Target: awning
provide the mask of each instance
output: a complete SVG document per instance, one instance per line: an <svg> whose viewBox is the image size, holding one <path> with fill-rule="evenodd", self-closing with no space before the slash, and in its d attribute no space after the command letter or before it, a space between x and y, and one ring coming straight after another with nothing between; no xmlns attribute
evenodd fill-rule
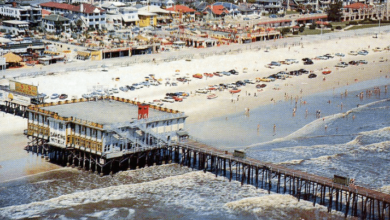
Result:
<svg viewBox="0 0 390 220"><path fill-rule="evenodd" d="M86 57L89 56L90 56L90 52L81 51L77 51L77 55Z"/></svg>
<svg viewBox="0 0 390 220"><path fill-rule="evenodd" d="M59 52L49 51L44 51L44 54L59 55L60 53Z"/></svg>

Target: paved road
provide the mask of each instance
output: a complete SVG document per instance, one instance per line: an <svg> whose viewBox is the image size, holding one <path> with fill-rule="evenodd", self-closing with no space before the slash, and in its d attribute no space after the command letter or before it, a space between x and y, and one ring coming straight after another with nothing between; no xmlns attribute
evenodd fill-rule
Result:
<svg viewBox="0 0 390 220"><path fill-rule="evenodd" d="M99 61L78 61L66 64L62 63L46 66L30 68L31 69L15 69L3 71L0 75L2 75L8 78L17 78L22 75L27 75L38 72L55 73L59 73L67 71L71 71L77 69L83 69L91 67L98 70L103 64L108 65L117 65L121 63L126 63L130 62L135 63L143 62L143 60L148 60L149 62L154 59L158 62L165 62L163 61L174 57L184 59L183 57L190 55L196 58L202 58L216 54L227 54L239 50L263 50L266 48L275 48L295 46L313 44L326 40L334 40L340 38L344 38L348 37L351 38L364 35L372 35L379 32L379 27L374 27L372 28L362 29L351 31L344 31L327 33L322 35L314 35L286 38L275 40L256 42L248 44L233 44L228 46L226 45L218 47L205 48L201 49L183 49L179 51L169 52L163 52L155 54L140 55L136 56L110 59ZM390 26L384 26L380 28L380 33L390 32ZM383 37L380 34L379 37Z"/></svg>

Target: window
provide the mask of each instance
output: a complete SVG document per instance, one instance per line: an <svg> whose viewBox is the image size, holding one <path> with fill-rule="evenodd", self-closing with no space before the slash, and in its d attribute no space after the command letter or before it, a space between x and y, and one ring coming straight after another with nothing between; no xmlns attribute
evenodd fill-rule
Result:
<svg viewBox="0 0 390 220"><path fill-rule="evenodd" d="M59 123L59 129L62 130L63 128L63 123Z"/></svg>

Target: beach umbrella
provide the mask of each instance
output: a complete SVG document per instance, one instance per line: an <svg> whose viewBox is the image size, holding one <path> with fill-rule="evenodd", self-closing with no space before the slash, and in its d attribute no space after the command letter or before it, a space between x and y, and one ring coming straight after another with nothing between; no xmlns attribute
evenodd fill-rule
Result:
<svg viewBox="0 0 390 220"><path fill-rule="evenodd" d="M9 52L2 57L6 58L6 62L9 63L17 63L22 61L22 58L19 56L11 52Z"/></svg>

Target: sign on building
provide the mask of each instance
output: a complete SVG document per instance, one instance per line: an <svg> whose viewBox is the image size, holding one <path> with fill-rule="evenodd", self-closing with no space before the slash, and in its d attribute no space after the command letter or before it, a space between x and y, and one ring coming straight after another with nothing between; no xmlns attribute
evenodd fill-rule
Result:
<svg viewBox="0 0 390 220"><path fill-rule="evenodd" d="M37 96L38 94L38 87L36 86L31 85L14 81L10 81L10 90L13 91L21 93L27 95L33 96Z"/></svg>

